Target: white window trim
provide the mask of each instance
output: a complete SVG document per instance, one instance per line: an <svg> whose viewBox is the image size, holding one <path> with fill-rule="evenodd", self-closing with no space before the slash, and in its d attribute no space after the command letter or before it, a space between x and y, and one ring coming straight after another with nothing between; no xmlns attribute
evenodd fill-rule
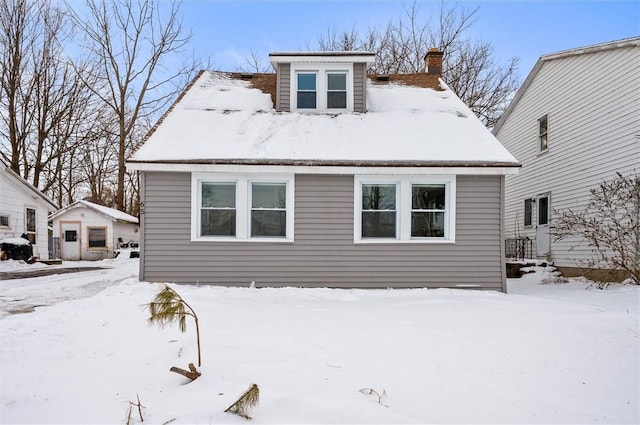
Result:
<svg viewBox="0 0 640 425"><path fill-rule="evenodd" d="M547 152L549 149L549 115L547 114L542 115L537 121L538 127L538 152L541 154ZM543 119L546 123L546 130L544 134L541 131L540 126ZM542 147L542 141L543 135L545 138L545 146L544 150Z"/></svg>
<svg viewBox="0 0 640 425"><path fill-rule="evenodd" d="M354 243L359 244L399 243L444 244L455 243L456 201L456 176L441 175L437 176L411 176L401 175L391 176L355 175L354 180ZM362 184L397 184L396 195L396 238L362 238ZM445 238L421 238L411 237L411 206L412 188L413 184L444 184L446 192L445 203Z"/></svg>
<svg viewBox="0 0 640 425"><path fill-rule="evenodd" d="M191 241L216 242L269 242L290 243L294 242L294 175L290 174L259 175L253 174L200 173L192 173L191 192ZM266 183L286 183L286 237L251 237L251 194L250 187L253 182ZM236 183L236 236L200 236L200 224L201 216L200 211L202 182Z"/></svg>
<svg viewBox="0 0 640 425"><path fill-rule="evenodd" d="M11 214L3 212L0 212L0 216L6 217L7 219L7 226L0 224L0 228L7 229L11 229Z"/></svg>
<svg viewBox="0 0 640 425"><path fill-rule="evenodd" d="M523 208L523 227L527 229L534 227L533 224L533 219L534 215L533 213L535 206L536 208L536 203L534 198L525 198ZM526 211L526 203L527 199L530 203L530 224L526 224L526 220L527 216Z"/></svg>
<svg viewBox="0 0 640 425"><path fill-rule="evenodd" d="M353 80L353 64L333 63L292 63L291 68L290 96L291 102L291 110L303 113L338 113L353 112L354 105ZM328 82L327 73L346 73L346 81L347 103L346 108L337 108L331 109L327 108L327 102ZM306 108L298 109L297 104L297 73L316 73L316 108Z"/></svg>

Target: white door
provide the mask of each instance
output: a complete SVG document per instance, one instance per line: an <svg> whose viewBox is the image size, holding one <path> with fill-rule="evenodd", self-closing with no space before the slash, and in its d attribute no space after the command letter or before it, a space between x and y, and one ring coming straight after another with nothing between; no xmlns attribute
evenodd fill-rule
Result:
<svg viewBox="0 0 640 425"><path fill-rule="evenodd" d="M60 237L60 257L65 260L80 260L81 237L80 226L80 222L60 222L60 228L61 232Z"/></svg>
<svg viewBox="0 0 640 425"><path fill-rule="evenodd" d="M536 240L536 251L537 257L548 257L551 245L550 222L550 198L549 194L538 195L537 202L537 217Z"/></svg>

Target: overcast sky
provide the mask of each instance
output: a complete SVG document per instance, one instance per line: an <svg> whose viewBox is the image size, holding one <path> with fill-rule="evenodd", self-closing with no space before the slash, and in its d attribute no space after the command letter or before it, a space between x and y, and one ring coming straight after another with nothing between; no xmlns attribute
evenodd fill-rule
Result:
<svg viewBox="0 0 640 425"><path fill-rule="evenodd" d="M213 69L234 71L240 68L251 50L259 53L268 64L267 54L272 51L307 50L315 47L318 37L329 29L349 30L353 27L365 30L369 27L380 28L391 19L399 17L410 2L383 0L262 1L202 0L184 0L182 6L183 24L193 32L193 44L196 56L210 59ZM640 35L640 1L464 1L459 3L465 8L472 9L478 6L477 20L468 35L493 43L495 58L502 63L515 56L520 58L519 74L521 81L525 78L540 55L578 47ZM420 15L426 19L438 8L438 1L417 1Z"/></svg>

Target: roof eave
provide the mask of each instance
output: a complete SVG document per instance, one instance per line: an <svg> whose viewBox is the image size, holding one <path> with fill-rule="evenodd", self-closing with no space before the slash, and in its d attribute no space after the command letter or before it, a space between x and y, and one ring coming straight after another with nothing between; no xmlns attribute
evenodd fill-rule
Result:
<svg viewBox="0 0 640 425"><path fill-rule="evenodd" d="M584 47L566 50L540 56L539 58L523 83L520 87L500 118L493 128L492 132L495 136L518 103L538 73L544 62L557 59L579 55L583 54L594 53L605 50L636 46L640 46L640 37L635 37Z"/></svg>
<svg viewBox="0 0 640 425"><path fill-rule="evenodd" d="M306 166L329 167L383 167L387 168L391 167L436 168L453 168L462 167L466 168L487 167L501 167L518 168L522 166L519 162L501 161L460 161L456 160L444 161L394 160L390 161L380 160L315 160L293 159L187 159L185 160L131 160L126 163L131 164L170 164L203 165L243 165L266 166Z"/></svg>
<svg viewBox="0 0 640 425"><path fill-rule="evenodd" d="M58 209L59 207L53 200L43 193L38 189L17 173L7 166L6 170L10 176L26 187L27 189L35 194L44 201L50 206L54 209Z"/></svg>

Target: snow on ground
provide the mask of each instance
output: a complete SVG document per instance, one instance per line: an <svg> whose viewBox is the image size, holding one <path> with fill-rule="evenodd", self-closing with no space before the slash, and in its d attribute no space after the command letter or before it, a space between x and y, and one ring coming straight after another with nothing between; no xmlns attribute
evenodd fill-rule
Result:
<svg viewBox="0 0 640 425"><path fill-rule="evenodd" d="M68 268L90 268L101 267L105 270L96 270L67 274L53 274L49 276L24 279L0 280L0 319L15 312L30 312L37 307L53 305L63 301L92 296L106 288L118 283L127 278L137 278L139 265L138 260L128 259L128 250L114 259L98 261L64 261L62 265L48 265L41 263L29 264L23 261L10 260L0 261L0 272L21 272L38 269L58 270Z"/></svg>
<svg viewBox="0 0 640 425"><path fill-rule="evenodd" d="M142 282L133 277L138 260L115 259L108 270L0 282L1 296L52 299L56 302L27 314L10 314L0 320L0 423L125 423L129 402L139 398L144 408L144 423L200 424L221 423L245 424L246 420L223 412L252 382L260 385L260 404L251 413L254 423L639 423L639 287L616 285L600 291L575 278L566 284L539 284L546 269L536 268L537 273L509 281L509 294L456 290L368 290L231 288L184 285L173 286L199 314L202 344L202 377L192 382L168 371L171 366L185 367L197 358L193 321L187 322L187 333L181 334L176 326L147 327L145 307L162 285ZM387 395L379 403L377 397L359 392L366 387ZM131 423L140 423L135 408ZM66 295L55 300L64 287Z"/></svg>

